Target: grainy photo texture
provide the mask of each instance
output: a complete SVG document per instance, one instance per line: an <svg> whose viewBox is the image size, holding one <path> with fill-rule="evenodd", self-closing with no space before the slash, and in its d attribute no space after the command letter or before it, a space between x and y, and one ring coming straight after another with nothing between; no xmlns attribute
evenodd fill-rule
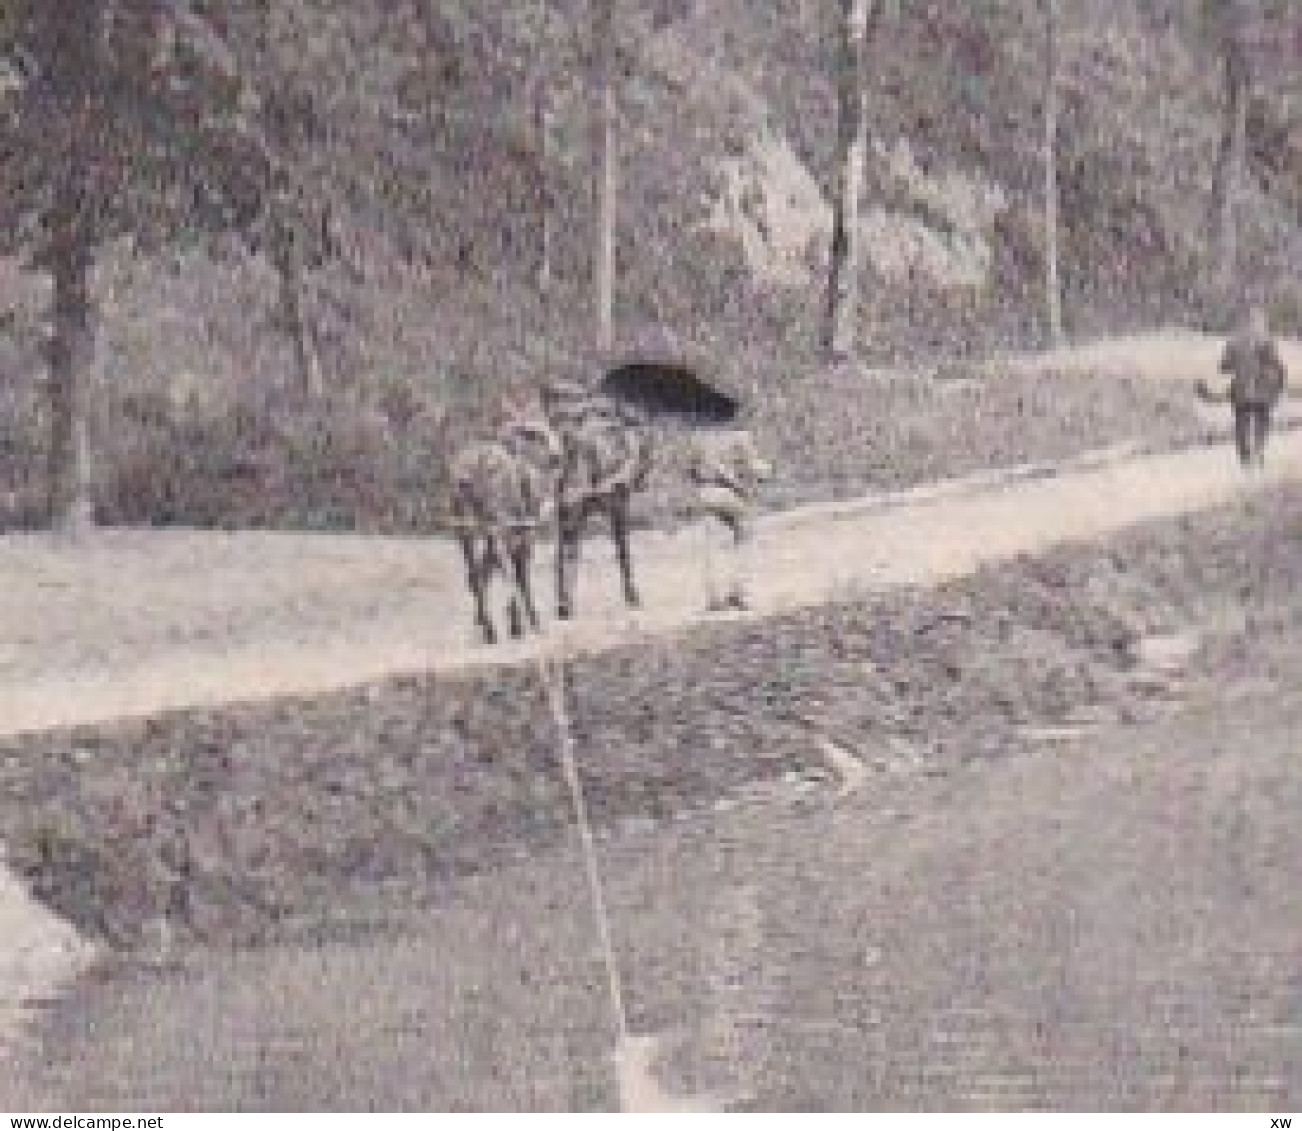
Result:
<svg viewBox="0 0 1302 1131"><path fill-rule="evenodd" d="M0 1112L590 1111L1285 1111L1302 1107L1302 761L1302 385L1302 6L1293 0L498 0L0 0Z"/></svg>

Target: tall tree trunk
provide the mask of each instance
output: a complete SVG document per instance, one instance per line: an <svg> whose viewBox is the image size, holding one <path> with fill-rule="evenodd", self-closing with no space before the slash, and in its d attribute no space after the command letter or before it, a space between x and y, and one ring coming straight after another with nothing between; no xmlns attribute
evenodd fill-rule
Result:
<svg viewBox="0 0 1302 1131"><path fill-rule="evenodd" d="M79 2L62 11L53 26L54 42L50 87L63 113L66 150L45 223L50 236L45 262L52 276L51 335L48 345L48 396L50 427L46 484L49 521L54 528L75 529L93 522L91 457L85 386L93 359L94 341L91 315L90 276L92 261L94 208L86 173L95 119L89 92L97 60L99 18L91 5Z"/></svg>
<svg viewBox="0 0 1302 1131"><path fill-rule="evenodd" d="M291 343L294 359L294 376L297 396L304 402L318 401L324 393L324 379L310 324L303 311L303 269L298 243L300 236L294 228L303 219L294 209L283 203L273 216L273 228L268 256L276 273L278 290L275 321Z"/></svg>
<svg viewBox="0 0 1302 1131"><path fill-rule="evenodd" d="M319 401L324 393L324 380L319 356L310 325L302 310L302 271L292 257L278 265L279 295L279 313L282 326L292 345L294 357L294 370L298 394L305 402Z"/></svg>
<svg viewBox="0 0 1302 1131"><path fill-rule="evenodd" d="M1044 137L1043 141L1046 310L1051 344L1058 347L1064 341L1059 270L1059 245L1057 164L1058 102L1058 31L1057 0L1043 0L1046 32L1046 80L1044 110Z"/></svg>
<svg viewBox="0 0 1302 1131"><path fill-rule="evenodd" d="M594 38L593 90L594 144L594 198L597 227L595 234L593 271L597 346L607 352L613 344L617 188L617 106L614 69L614 0L594 0L593 34Z"/></svg>
<svg viewBox="0 0 1302 1131"><path fill-rule="evenodd" d="M539 241L536 282L539 295L545 298L550 292L552 278L553 208L550 168L550 137L552 129L552 116L545 76L535 77L532 93L532 114L537 165Z"/></svg>
<svg viewBox="0 0 1302 1131"><path fill-rule="evenodd" d="M89 279L91 260L88 250L74 237L55 246L51 266L53 278L52 327L48 357L48 393L50 413L50 437L47 474L48 508L52 527L75 530L93 522L91 449L85 400L86 380L93 360L94 338L90 315Z"/></svg>
<svg viewBox="0 0 1302 1131"><path fill-rule="evenodd" d="M1222 300L1235 298L1233 292L1238 280L1238 241L1237 206L1240 180L1245 159L1248 94L1247 67L1235 46L1226 47L1223 61L1225 102L1222 134L1213 179L1212 207L1215 229L1215 264L1213 280L1216 292Z"/></svg>
<svg viewBox="0 0 1302 1131"><path fill-rule="evenodd" d="M859 201L862 189L867 138L867 114L864 64L871 0L841 0L841 22L837 58L838 115L834 171L833 226L831 242L823 346L830 361L849 357L855 350L860 292Z"/></svg>

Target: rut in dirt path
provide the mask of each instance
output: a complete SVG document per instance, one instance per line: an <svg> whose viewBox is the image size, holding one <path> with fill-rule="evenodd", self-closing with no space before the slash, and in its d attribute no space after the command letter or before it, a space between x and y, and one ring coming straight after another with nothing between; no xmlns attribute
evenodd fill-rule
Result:
<svg viewBox="0 0 1302 1131"><path fill-rule="evenodd" d="M447 541L286 534L107 531L76 544L33 535L0 542L0 735L142 716L167 710L326 692L408 672L448 673L524 661L557 632L492 648L476 643L458 557ZM752 617L762 617L890 586L940 583L983 565L1069 541L1093 539L1146 520L1209 508L1268 485L1302 478L1302 433L1279 435L1265 472L1244 475L1225 446L1024 473L994 473L962 482L765 516L756 528ZM623 606L609 552L598 538L586 555L578 589L579 619L564 629L565 648L583 653L613 647L637 633L671 633L705 620L698 527L670 534L643 532L635 548L644 609L632 613ZM551 577L545 554L538 578Z"/></svg>

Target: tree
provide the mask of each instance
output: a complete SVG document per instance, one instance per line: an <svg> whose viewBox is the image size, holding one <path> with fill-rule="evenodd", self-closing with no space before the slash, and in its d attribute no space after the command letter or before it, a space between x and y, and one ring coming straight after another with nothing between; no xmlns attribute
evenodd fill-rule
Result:
<svg viewBox="0 0 1302 1131"><path fill-rule="evenodd" d="M331 180L325 143L326 125L315 90L291 63L302 37L311 32L287 5L270 0L252 17L227 30L244 72L262 93L252 123L271 155L273 168L257 222L244 232L249 249L263 253L277 275L275 325L288 339L293 352L296 390L301 401L318 401L324 392L324 377L312 319L305 308L308 272L323 265L335 250L331 230Z"/></svg>
<svg viewBox="0 0 1302 1131"><path fill-rule="evenodd" d="M578 63L583 50L581 31L547 0L533 0L529 3L517 3L510 12L519 39L528 45L530 64L523 83L527 122L527 141L525 147L533 185L533 202L537 225L537 251L534 266L534 278L539 295L545 298L551 289L554 269L555 213L558 173L557 119L555 104L557 91Z"/></svg>
<svg viewBox="0 0 1302 1131"><path fill-rule="evenodd" d="M0 50L14 80L0 88L0 106L7 128L0 156L0 252L23 255L31 268L48 272L53 282L48 360L50 420L48 500L51 523L72 527L91 521L92 455L85 402L86 378L94 357L95 329L90 276L98 253L110 242L127 237L146 250L202 232L248 226L260 210L271 172L267 148L250 123L255 104L214 21L201 3L176 0L6 0ZM217 11L257 8L257 0L212 7Z"/></svg>
<svg viewBox="0 0 1302 1131"><path fill-rule="evenodd" d="M1043 119L1044 125L1043 148L1046 312L1051 343L1056 346L1063 343L1063 333L1059 263L1057 151L1059 80L1059 36L1057 0L1042 0L1046 40L1046 63Z"/></svg>
<svg viewBox="0 0 1302 1131"><path fill-rule="evenodd" d="M277 276L276 326L289 338L294 358L294 370L299 398L306 401L318 401L324 393L324 377L312 321L304 312L305 273L322 262L330 247L329 214L309 185L283 171L277 178L264 215L263 225L267 256Z"/></svg>
<svg viewBox="0 0 1302 1131"><path fill-rule="evenodd" d="M550 290L552 279L553 212L551 173L552 155L551 137L554 130L554 119L551 108L547 78L540 70L532 76L529 86L530 117L536 155L537 205L539 216L539 242L536 266L536 284L540 295L546 296Z"/></svg>
<svg viewBox="0 0 1302 1131"><path fill-rule="evenodd" d="M1260 136L1267 122L1284 122L1297 91L1297 53L1302 44L1302 6L1295 0L1204 0L1198 12L1201 34L1209 41L1221 74L1222 122L1214 164L1208 221L1209 282L1213 294L1223 301L1234 297L1240 283L1240 194L1249 171L1269 173L1281 156L1267 136ZM1291 185L1281 186L1287 196Z"/></svg>
<svg viewBox="0 0 1302 1131"><path fill-rule="evenodd" d="M843 359L854 353L859 301L860 257L858 211L863 182L867 131L866 87L864 77L870 20L880 11L881 0L840 0L836 63L838 102L836 143L834 157L833 218L823 342L825 352L831 361Z"/></svg>
<svg viewBox="0 0 1302 1131"><path fill-rule="evenodd" d="M1247 114L1251 83L1251 71L1247 39L1251 14L1248 5L1237 0L1208 0L1204 7L1218 54L1222 80L1222 128L1213 173L1210 222L1213 232L1214 264L1212 281L1215 292L1224 297L1231 294L1238 277L1238 234L1237 211L1239 188L1245 163Z"/></svg>
<svg viewBox="0 0 1302 1131"><path fill-rule="evenodd" d="M592 57L591 68L593 131L593 196L596 218L593 270L597 347L604 353L612 348L613 336L618 173L617 134L618 105L615 82L616 36L613 0L592 0Z"/></svg>

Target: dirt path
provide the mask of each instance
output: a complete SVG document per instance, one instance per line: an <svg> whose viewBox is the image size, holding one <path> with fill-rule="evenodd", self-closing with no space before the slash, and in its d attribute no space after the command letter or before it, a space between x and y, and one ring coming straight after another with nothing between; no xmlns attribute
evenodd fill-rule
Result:
<svg viewBox="0 0 1302 1131"><path fill-rule="evenodd" d="M116 530L77 540L13 533L0 540L0 735L147 714L167 709L328 690L410 670L451 670L520 659L520 646L484 649L470 630L469 607L458 557L444 541L353 536ZM1005 555L1038 550L1067 538L1089 538L1150 517L1213 505L1245 488L1226 447L1129 460L1123 450L1100 454L1103 466L1073 460L1054 479L1027 483L1045 468L996 470L941 484L853 501L802 507L763 518L753 555L764 566L755 591L759 615L816 603L853 587L938 581ZM637 550L645 610L630 616L619 599L608 548L598 540L580 580L581 619L566 634L574 647L599 648L630 631L672 631L701 618L700 531L685 530L673 535L639 534ZM1080 345L1060 354L1004 359L1016 365L1122 369L1155 380L1191 383L1191 375L1214 373L1220 338L1174 330ZM1279 436L1267 481L1302 470L1302 439ZM1302 375L1302 341L1281 343L1291 372ZM1225 406L1207 405L1207 423L1225 427ZM538 567L540 592L550 589L549 562ZM1300 403L1285 406L1285 417L1302 417Z"/></svg>
<svg viewBox="0 0 1302 1131"><path fill-rule="evenodd" d="M537 639L487 649L474 639L458 556L446 541L257 533L108 531L71 541L45 535L11 536L0 542L0 734L156 713L161 710L324 691L409 671L450 671L519 660L539 645ZM1265 474L1244 477L1225 446L1140 458L1114 454L1097 466L1005 473L835 505L807 507L763 518L753 546L757 616L815 604L873 587L932 583L964 574L982 563L1098 536L1153 517L1210 507L1261 485L1302 476L1302 434L1281 434ZM601 649L637 632L666 633L701 620L704 601L699 527L668 534L649 532L636 536L644 609L630 613L619 598L615 571L604 539L593 541L580 578L578 620L565 631L571 649ZM538 571L540 593L549 591L550 563L543 560Z"/></svg>
<svg viewBox="0 0 1302 1131"><path fill-rule="evenodd" d="M1033 372L1060 367L1098 372L1132 373L1141 372L1149 379L1189 383L1198 375L1215 375L1225 338L1196 331L1174 328L1131 335L1111 336L1091 342L1076 343L1057 351L1017 354L991 360L990 366L1009 365ZM1279 342L1281 357L1292 377L1292 391L1297 394L1302 380L1302 341L1283 337Z"/></svg>

